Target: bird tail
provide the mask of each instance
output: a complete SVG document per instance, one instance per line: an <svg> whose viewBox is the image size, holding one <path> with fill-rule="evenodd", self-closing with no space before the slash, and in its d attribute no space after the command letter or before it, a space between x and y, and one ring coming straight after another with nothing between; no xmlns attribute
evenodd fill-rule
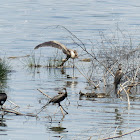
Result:
<svg viewBox="0 0 140 140"><path fill-rule="evenodd" d="M119 85L115 83L115 90L117 90L118 86Z"/></svg>
<svg viewBox="0 0 140 140"><path fill-rule="evenodd" d="M115 91L116 95L117 93L118 84L114 83Z"/></svg>

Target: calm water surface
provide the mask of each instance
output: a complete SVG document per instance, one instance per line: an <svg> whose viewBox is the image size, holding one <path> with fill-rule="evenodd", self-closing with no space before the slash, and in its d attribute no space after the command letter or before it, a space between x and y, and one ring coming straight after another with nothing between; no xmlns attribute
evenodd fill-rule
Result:
<svg viewBox="0 0 140 140"><path fill-rule="evenodd" d="M75 69L75 75L79 78L75 79L67 79L66 74L72 75L73 73L71 68L65 69L65 74L62 74L61 69L54 69L50 70L45 68L41 68L36 70L30 69L24 65L26 58L20 56L30 55L36 45L42 42L50 40L56 40L68 45L69 48L74 48L73 42L69 36L71 35L65 30L61 28L56 28L56 25L60 25L64 26L74 33L79 38L86 44L88 44L90 38L93 42L100 38L99 32L103 32L109 36L118 25L120 29L125 30L131 35L134 42L134 46L138 45L140 41L140 2L137 0L130 1L126 0L121 1L109 0L88 0L84 1L80 0L75 1L75 0L62 1L50 0L47 1L43 0L14 0L12 1L9 0L5 1L1 1L0 10L0 53L1 57L21 57L17 59L9 59L13 71L9 74L9 78L7 81L7 86L6 90L9 99L21 107L17 110L23 113L35 113L49 100L36 90L39 89L52 97L57 94L58 90L64 87L67 87L68 93L68 99L62 102L63 107L70 113L63 119L61 113L56 105L49 105L39 116L39 118L32 117L16 116L11 114L5 115L3 119L0 120L0 140L33 140L60 139L60 138L69 140L74 139L87 139L91 137L94 139L99 139L128 132L135 129L140 128L140 104L139 99L131 102L130 109L128 109L127 100L121 100L112 96L107 98L83 99L80 100L78 94L80 90L85 90L87 86L86 79ZM55 52L52 48L43 48L35 52L37 57L41 57L41 61L43 62ZM140 134L139 131L121 138L119 139L140 139ZM6 107L11 107L10 103L6 102ZM52 118L52 124L49 116L49 114ZM80 52L79 48L76 49Z"/></svg>

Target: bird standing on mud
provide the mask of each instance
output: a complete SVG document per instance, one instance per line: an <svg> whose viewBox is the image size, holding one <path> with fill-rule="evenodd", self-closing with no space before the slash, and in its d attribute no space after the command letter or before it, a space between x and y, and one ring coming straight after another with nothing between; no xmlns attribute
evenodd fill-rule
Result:
<svg viewBox="0 0 140 140"><path fill-rule="evenodd" d="M39 49L37 48L49 46L60 49L62 50L65 55L66 53L66 57L67 56L65 60L63 60L62 64L59 66L63 66L66 61L70 58L72 58L74 60L76 58L78 58L78 54L76 50L69 49L64 45L56 41L50 41L42 43L38 45L33 49Z"/></svg>
<svg viewBox="0 0 140 140"><path fill-rule="evenodd" d="M3 105L7 99L7 97L6 93L0 93L0 102L1 110Z"/></svg>
<svg viewBox="0 0 140 140"><path fill-rule="evenodd" d="M114 79L115 91L117 90L118 85L120 82L120 81L124 74L123 75L122 68L122 64L119 64L118 66L118 70L116 72Z"/></svg>

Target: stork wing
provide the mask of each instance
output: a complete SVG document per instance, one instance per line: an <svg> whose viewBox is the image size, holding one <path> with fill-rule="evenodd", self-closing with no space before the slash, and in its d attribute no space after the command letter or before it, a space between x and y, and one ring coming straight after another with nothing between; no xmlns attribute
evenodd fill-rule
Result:
<svg viewBox="0 0 140 140"><path fill-rule="evenodd" d="M50 46L55 48L62 49L63 53L67 54L68 50L65 45L62 44L56 41L50 41L42 43L38 45L33 49L37 49L41 47L45 47Z"/></svg>

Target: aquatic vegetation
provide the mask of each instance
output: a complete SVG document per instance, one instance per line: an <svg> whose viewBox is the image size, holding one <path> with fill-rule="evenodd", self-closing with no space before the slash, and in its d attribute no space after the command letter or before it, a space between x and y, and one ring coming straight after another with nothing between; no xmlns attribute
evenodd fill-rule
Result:
<svg viewBox="0 0 140 140"><path fill-rule="evenodd" d="M5 92L5 88L7 87L7 83L8 75L9 74L11 69L11 64L10 66L9 60L8 60L5 58L1 59L0 60L0 92Z"/></svg>
<svg viewBox="0 0 140 140"><path fill-rule="evenodd" d="M11 67L9 63L9 61L4 58L2 59L0 59L0 81L5 80L6 80Z"/></svg>
<svg viewBox="0 0 140 140"><path fill-rule="evenodd" d="M48 68L53 68L60 67L60 65L62 62L62 58L58 59L50 58L47 60L47 65L44 66Z"/></svg>
<svg viewBox="0 0 140 140"><path fill-rule="evenodd" d="M90 45L89 49L86 42L86 44L68 29L62 26L60 27L64 29L71 35L72 42L77 45L82 51L83 52L83 56L85 56L90 59L90 61L86 66L84 61L79 62L79 64L75 66L81 74L85 77L91 87L95 88L99 88L100 90L105 89L106 89L106 93L110 93L111 89L108 88L108 86L112 85L112 90L114 87L114 78L119 64L122 64L122 71L124 74L122 78L120 83L118 85L118 90L117 94L127 94L128 104L130 104L129 97L129 93L132 92L138 88L134 87L139 87L140 83L139 81L140 77L139 78L140 64L140 45L135 43L137 41L133 40L133 38L127 31L123 30L122 30L117 26L115 30L116 31L110 31L112 32L108 35L103 32L99 32L100 37L98 41L97 42L93 41L93 43L90 39ZM135 92L138 93L138 90Z"/></svg>
<svg viewBox="0 0 140 140"><path fill-rule="evenodd" d="M40 61L41 57L36 57L35 53L33 52L31 52L31 53L28 57L24 58L24 62L23 63L27 66L31 68L37 68L41 67L41 63L40 65L41 62Z"/></svg>
<svg viewBox="0 0 140 140"><path fill-rule="evenodd" d="M0 102L1 110L3 108L3 104L4 104L7 98L7 96L5 92L5 91L7 87L8 74L10 73L11 67L9 62L10 61L5 58L2 59L0 59Z"/></svg>
<svg viewBox="0 0 140 140"><path fill-rule="evenodd" d="M64 54L60 51L56 49L55 52L55 54L54 52L52 57L49 57L49 59L47 59L45 63L47 64L43 65L48 68L55 68L60 67L60 66L64 60L63 58ZM63 63L65 64L62 66L66 67L70 67L71 65L70 66L70 61L69 59L67 63Z"/></svg>
<svg viewBox="0 0 140 140"><path fill-rule="evenodd" d="M55 52L52 57L46 58L43 60L43 56L42 58L41 53L39 57L37 56L36 56L35 52L31 52L31 54L26 57L23 57L23 59L22 63L26 66L28 66L28 67L33 69L34 68L46 67L49 68L55 68L60 67L60 66L64 60L63 59L63 53L59 51L56 49ZM70 62L71 62L69 59L68 63L66 63L65 62L64 67L69 67L71 66Z"/></svg>

